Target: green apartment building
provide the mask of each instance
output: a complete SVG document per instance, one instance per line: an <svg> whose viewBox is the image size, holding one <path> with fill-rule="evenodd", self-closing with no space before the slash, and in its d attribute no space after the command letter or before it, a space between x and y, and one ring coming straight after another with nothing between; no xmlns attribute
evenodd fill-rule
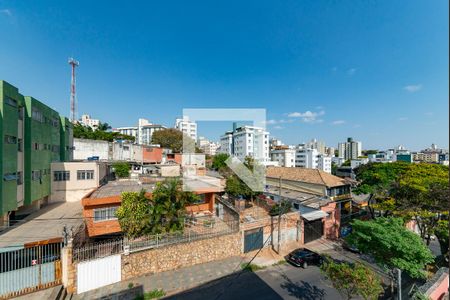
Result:
<svg viewBox="0 0 450 300"><path fill-rule="evenodd" d="M50 166L51 162L70 161L72 154L72 134L72 125L67 118L60 116L59 113L32 97L21 95L17 88L4 81L0 81L0 131L1 135L0 146L1 161L0 166L2 177L0 184L0 225L4 225L12 216L38 209L42 205L47 203L51 189L51 181Z"/></svg>

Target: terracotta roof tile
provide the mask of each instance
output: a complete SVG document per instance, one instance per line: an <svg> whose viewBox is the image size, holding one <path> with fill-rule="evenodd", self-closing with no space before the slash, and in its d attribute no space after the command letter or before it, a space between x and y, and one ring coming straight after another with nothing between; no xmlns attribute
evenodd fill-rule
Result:
<svg viewBox="0 0 450 300"><path fill-rule="evenodd" d="M320 170L316 169L301 168L283 167L268 167L266 170L266 177L275 178L281 177L283 179L295 181L299 181L313 184L324 185L328 187L333 187L345 185L347 184L344 179L338 177Z"/></svg>

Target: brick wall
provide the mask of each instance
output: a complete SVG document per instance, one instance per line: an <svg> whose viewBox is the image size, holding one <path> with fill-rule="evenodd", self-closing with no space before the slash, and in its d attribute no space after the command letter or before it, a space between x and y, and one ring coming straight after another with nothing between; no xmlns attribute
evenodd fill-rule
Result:
<svg viewBox="0 0 450 300"><path fill-rule="evenodd" d="M156 273L194 265L227 258L233 256L240 255L241 251L241 234L238 232L231 234L222 236L188 243L174 245L161 248L137 252L126 255L122 255L122 280L126 280L135 277L150 273Z"/></svg>

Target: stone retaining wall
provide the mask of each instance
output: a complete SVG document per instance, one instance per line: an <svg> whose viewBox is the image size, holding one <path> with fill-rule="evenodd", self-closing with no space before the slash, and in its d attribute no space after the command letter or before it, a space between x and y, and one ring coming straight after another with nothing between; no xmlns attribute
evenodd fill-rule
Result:
<svg viewBox="0 0 450 300"><path fill-rule="evenodd" d="M146 250L129 254L130 255L122 255L122 280L126 280L135 277L150 273L157 273L208 262L222 259L241 254L241 233L235 233L208 239L187 243L173 245L156 249Z"/></svg>

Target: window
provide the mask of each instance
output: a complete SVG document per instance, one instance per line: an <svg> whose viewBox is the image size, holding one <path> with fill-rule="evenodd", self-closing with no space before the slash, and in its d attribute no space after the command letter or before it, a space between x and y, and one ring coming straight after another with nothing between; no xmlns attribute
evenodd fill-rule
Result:
<svg viewBox="0 0 450 300"><path fill-rule="evenodd" d="M22 185L23 183L23 176L22 172L17 172L16 178L17 180L17 185Z"/></svg>
<svg viewBox="0 0 450 300"><path fill-rule="evenodd" d="M23 151L23 141L22 139L18 139L17 143L18 145L18 151L21 152Z"/></svg>
<svg viewBox="0 0 450 300"><path fill-rule="evenodd" d="M37 143L33 143L33 149L35 150L39 150L39 144Z"/></svg>
<svg viewBox="0 0 450 300"><path fill-rule="evenodd" d="M77 170L77 180L90 180L94 179L94 170Z"/></svg>
<svg viewBox="0 0 450 300"><path fill-rule="evenodd" d="M55 118L52 118L51 122L53 127L58 128L59 126L59 119Z"/></svg>
<svg viewBox="0 0 450 300"><path fill-rule="evenodd" d="M57 153L59 152L59 145L53 145L51 146L52 148L51 147L52 152ZM49 151L50 149L50 144L49 146Z"/></svg>
<svg viewBox="0 0 450 300"><path fill-rule="evenodd" d="M54 181L69 181L70 179L70 171L54 171Z"/></svg>
<svg viewBox="0 0 450 300"><path fill-rule="evenodd" d="M13 136L7 135L5 135L4 138L4 142L7 144L16 144L17 142L17 138Z"/></svg>
<svg viewBox="0 0 450 300"><path fill-rule="evenodd" d="M115 220L117 219L116 214L116 212L118 208L116 205L115 207L111 207L101 208L94 209L94 222L110 220Z"/></svg>
<svg viewBox="0 0 450 300"><path fill-rule="evenodd" d="M5 97L4 100L5 103L11 106L16 107L17 107L17 101L9 97Z"/></svg>
<svg viewBox="0 0 450 300"><path fill-rule="evenodd" d="M32 111L32 119L38 122L43 123L45 122L45 119L43 113L39 110L35 108L33 108Z"/></svg>
<svg viewBox="0 0 450 300"><path fill-rule="evenodd" d="M17 174L13 172L14 173L5 173L3 177L3 180L6 181L12 181L17 180Z"/></svg>
<svg viewBox="0 0 450 300"><path fill-rule="evenodd" d="M24 111L23 107L19 107L18 110L18 118L19 120L23 120L24 115Z"/></svg>
<svg viewBox="0 0 450 300"><path fill-rule="evenodd" d="M42 174L41 170L33 170L32 173L31 179L34 181L40 180L42 176Z"/></svg>

